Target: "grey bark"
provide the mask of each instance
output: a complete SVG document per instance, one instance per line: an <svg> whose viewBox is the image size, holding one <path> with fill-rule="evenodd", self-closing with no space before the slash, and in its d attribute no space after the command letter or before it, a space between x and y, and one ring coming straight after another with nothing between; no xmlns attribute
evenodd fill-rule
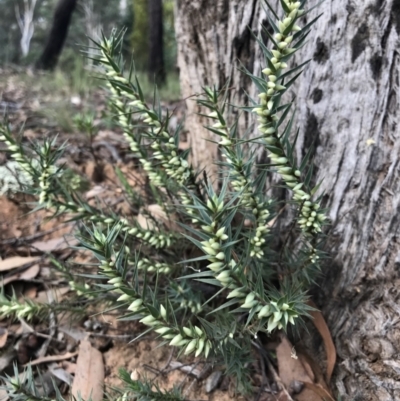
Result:
<svg viewBox="0 0 400 401"><path fill-rule="evenodd" d="M393 401L400 399L400 248L399 244L400 192L400 130L398 123L400 115L399 76L400 0L332 0L323 2L310 18L324 12L315 26L308 42L293 62L298 63L309 58L313 59L292 92L296 94L297 125L301 128L296 150L301 157L313 141L316 145L316 180L323 179L324 200L332 221L328 234L328 250L331 255L316 300L327 320L336 344L339 359L334 378L334 385L345 400ZM251 71L260 72L260 52L249 34L248 27L258 33L265 14L257 0L177 0L176 25L182 93L186 97L199 93L203 84L223 85L231 76L232 96L239 102L245 98L238 88L243 87L252 95L255 90L237 69L237 58ZM198 110L194 101L187 101L187 125L194 150L193 160L197 165L206 166L218 159L218 148L203 139L211 136L202 126L205 122L195 114ZM315 5L318 0L309 0L309 6Z"/></svg>

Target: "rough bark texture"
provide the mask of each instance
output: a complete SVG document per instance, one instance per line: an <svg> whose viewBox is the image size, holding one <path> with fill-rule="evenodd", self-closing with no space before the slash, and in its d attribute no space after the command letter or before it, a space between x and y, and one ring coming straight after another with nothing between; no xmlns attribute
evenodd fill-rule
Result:
<svg viewBox="0 0 400 401"><path fill-rule="evenodd" d="M316 180L323 178L323 188L332 223L329 233L328 249L332 257L326 267L326 273L316 297L333 334L340 360L336 369L334 385L346 400L400 400L400 237L399 225L400 219L400 129L398 125L400 110L399 84L400 0L334 0L323 2L310 18L324 12L314 28L311 37L294 62L313 58L311 63L293 91L297 96L297 123L301 130L296 152L301 156L314 140L316 147ZM201 92L201 85L214 83L221 86L231 74L231 86L238 88L244 86L250 94L255 91L237 68L237 57L249 70L257 72L260 68L260 53L246 26L258 31L265 15L257 0L177 0L177 15L176 22L182 90L185 97ZM187 123L191 136L195 163L206 166L218 158L217 148L202 140L211 136L202 127L203 121L196 114L197 106L189 100ZM315 5L317 0L309 0L309 6ZM244 97L237 91L237 101Z"/></svg>
<svg viewBox="0 0 400 401"><path fill-rule="evenodd" d="M149 10L149 74L151 82L155 79L158 84L164 84L166 76L164 58L163 33L163 13L162 0L149 0L148 4Z"/></svg>
<svg viewBox="0 0 400 401"><path fill-rule="evenodd" d="M203 126L207 122L196 114L200 111L192 95L202 93L202 86L206 85L222 87L231 76L229 87L238 88L249 88L249 81L243 74L238 73L236 60L240 59L246 68L252 69L255 62L254 45L251 40L251 33L247 27L258 26L259 9L258 0L245 1L241 0L197 0L193 1L177 0L176 5L176 21L175 25L178 44L178 63L183 98L192 97L187 103L187 115L186 126L190 128L192 145L195 145L196 150L193 154L194 165L203 166L209 174L214 172L211 162L217 159L218 152L216 147L210 145L205 139L210 139L211 135ZM232 89L230 92L235 101L240 102L243 98L243 93Z"/></svg>
<svg viewBox="0 0 400 401"><path fill-rule="evenodd" d="M72 15L77 3L77 0L59 0L54 13L52 25L45 48L36 64L37 69L50 70L54 69L57 64L60 55L67 35L70 22Z"/></svg>

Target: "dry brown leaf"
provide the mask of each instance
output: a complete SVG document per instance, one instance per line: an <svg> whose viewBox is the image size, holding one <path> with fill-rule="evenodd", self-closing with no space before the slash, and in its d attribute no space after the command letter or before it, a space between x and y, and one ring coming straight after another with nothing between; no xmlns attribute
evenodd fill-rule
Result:
<svg viewBox="0 0 400 401"><path fill-rule="evenodd" d="M36 277L39 273L40 269L39 265L34 265L20 273L9 276L2 279L1 281L4 286L12 282L19 280L30 280Z"/></svg>
<svg viewBox="0 0 400 401"><path fill-rule="evenodd" d="M137 217L137 221L140 226L145 229L155 229L155 222L159 222L165 224L165 226L172 230L176 230L177 228L176 226L160 205L156 204L153 204L146 206L145 211L140 211ZM148 217L149 214L152 217Z"/></svg>
<svg viewBox="0 0 400 401"><path fill-rule="evenodd" d="M88 340L83 340L80 345L75 376L72 387L72 394L77 400L79 395L80 395L82 399L90 399L93 401L103 401L104 371L104 367L102 354L97 349L93 348Z"/></svg>
<svg viewBox="0 0 400 401"><path fill-rule="evenodd" d="M337 356L335 346L332 339L330 332L325 320L320 311L316 310L310 312L313 318L312 320L316 328L320 334L323 340L326 354L327 362L326 380L329 385L335 365ZM311 301L309 301L309 305L316 309L316 305Z"/></svg>
<svg viewBox="0 0 400 401"><path fill-rule="evenodd" d="M312 384L312 379L309 375L310 370L304 366L302 361L293 351L293 346L286 337L283 337L281 342L277 347L276 351L278 362L279 376L283 385L288 389L293 381L297 381ZM296 395L296 400L301 401L324 401L320 396L310 389L304 388L301 393Z"/></svg>
<svg viewBox="0 0 400 401"><path fill-rule="evenodd" d="M4 347L7 341L8 335L8 330L2 327L0 327L0 349Z"/></svg>
<svg viewBox="0 0 400 401"><path fill-rule="evenodd" d="M8 393L5 389L1 388L0 389L0 401L8 401L9 399Z"/></svg>
<svg viewBox="0 0 400 401"><path fill-rule="evenodd" d="M77 245L79 241L75 239L66 240L64 237L58 237L60 238L56 238L46 241L37 241L31 244L30 247L34 249L36 251L46 252L61 251L73 246Z"/></svg>
<svg viewBox="0 0 400 401"><path fill-rule="evenodd" d="M37 296L34 300L39 303L47 303L54 300L60 301L64 295L70 291L70 287L63 287L59 288L55 288L45 291L40 291L37 295Z"/></svg>
<svg viewBox="0 0 400 401"><path fill-rule="evenodd" d="M67 372L71 374L75 374L76 372L76 367L77 367L76 363L74 363L67 361L63 361L61 364L62 368Z"/></svg>
<svg viewBox="0 0 400 401"><path fill-rule="evenodd" d="M34 366L42 363L55 362L70 359L79 354L77 353L79 352L68 352L65 354L57 355L53 355L40 357L35 360L31 361L23 366L25 366L25 367L29 365Z"/></svg>
<svg viewBox="0 0 400 401"><path fill-rule="evenodd" d="M70 387L73 381L73 376L68 372L62 368L57 366L57 364L53 364L48 367L51 374L51 375L65 383Z"/></svg>
<svg viewBox="0 0 400 401"><path fill-rule="evenodd" d="M101 186L97 185L98 186L95 186L86 193L86 199L88 200L93 198L105 192L105 188Z"/></svg>
<svg viewBox="0 0 400 401"><path fill-rule="evenodd" d="M293 357L293 346L286 337L283 337L281 342L276 349L276 353L278 361L278 365L279 375L284 385L288 388L293 380L308 382L312 382L312 381L301 361L297 357Z"/></svg>
<svg viewBox="0 0 400 401"><path fill-rule="evenodd" d="M313 392L315 394L319 396L322 401L337 401L331 395L328 391L318 384L309 383L307 382L303 382L303 384L305 388L305 390L309 390ZM302 394L305 391L303 390Z"/></svg>
<svg viewBox="0 0 400 401"><path fill-rule="evenodd" d="M38 261L41 257L28 257L14 256L16 257L11 257L4 260L0 260L0 272L2 272L10 270L21 267L28 264Z"/></svg>

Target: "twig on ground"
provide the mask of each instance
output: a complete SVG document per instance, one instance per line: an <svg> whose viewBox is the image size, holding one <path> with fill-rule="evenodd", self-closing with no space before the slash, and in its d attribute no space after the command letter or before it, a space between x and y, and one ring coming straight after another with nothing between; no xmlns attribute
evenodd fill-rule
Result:
<svg viewBox="0 0 400 401"><path fill-rule="evenodd" d="M1 240L0 243L2 245L22 245L29 242L37 239L52 233L66 227L66 226L70 225L69 223L67 224L61 224L56 226L51 229L45 231L41 231L34 234L23 237L17 238L12 238Z"/></svg>
<svg viewBox="0 0 400 401"><path fill-rule="evenodd" d="M50 341L53 341L62 344L64 344L64 341L60 340L57 339L50 335L38 332L31 327L23 318L18 318L18 319L23 327L24 326L26 330L38 337L44 338L46 339L50 339Z"/></svg>
<svg viewBox="0 0 400 401"><path fill-rule="evenodd" d="M57 324L56 316L54 311L50 311L49 316L49 322L50 320L49 329L49 338L46 339L40 348L36 353L37 358L43 357L46 355L48 347L49 347L51 341L55 336L56 332ZM50 291L46 284L45 288L47 292L49 300L49 304L53 303L55 301L53 295L52 291Z"/></svg>

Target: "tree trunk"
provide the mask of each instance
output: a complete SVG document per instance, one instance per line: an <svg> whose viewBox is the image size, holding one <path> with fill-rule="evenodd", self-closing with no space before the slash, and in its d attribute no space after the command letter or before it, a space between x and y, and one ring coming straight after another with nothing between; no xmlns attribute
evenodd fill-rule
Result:
<svg viewBox="0 0 400 401"><path fill-rule="evenodd" d="M73 12L77 4L77 0L59 0L54 13L52 25L45 48L36 64L37 69L50 70L54 69L57 64L60 55L67 35L69 26Z"/></svg>
<svg viewBox="0 0 400 401"><path fill-rule="evenodd" d="M295 57L294 63L313 59L291 92L296 94L296 120L300 130L296 151L301 157L313 141L316 146L316 181L323 179L324 200L332 221L328 234L327 249L332 257L327 264L316 299L327 320L336 344L339 360L335 372L334 385L345 400L366 400L387 401L400 399L400 329L399 325L400 273L399 223L400 215L400 131L398 123L400 117L399 72L400 0L384 0L377 2L357 0L333 0L324 2L310 15L309 20L323 11L322 16L314 27L307 44ZM236 88L230 95L238 104L245 96L237 89L242 87L252 95L256 91L237 68L237 58L251 71L258 73L262 65L260 52L249 32L248 27L257 33L265 19L265 13L258 0L177 0L176 25L182 92L184 98L200 92L202 84L222 86L231 75L230 87ZM195 114L198 110L194 101L187 101L187 122L194 151L193 159L196 164L206 166L218 159L218 150L212 143L203 141L211 135L202 127L204 120ZM309 7L317 4L317 0L309 0ZM244 125L250 126L251 121L243 121Z"/></svg>
<svg viewBox="0 0 400 401"><path fill-rule="evenodd" d="M148 66L149 70L149 76L151 81L155 80L158 85L161 85L165 83L166 76L164 58L163 33L163 15L162 0L148 0L149 14L149 62Z"/></svg>
<svg viewBox="0 0 400 401"><path fill-rule="evenodd" d="M21 15L18 3L15 6L15 10L17 22L21 32L21 37L20 44L23 58L29 54L30 44L34 31L34 14L37 0L32 0L30 3L28 0L24 0L24 7L23 14Z"/></svg>

